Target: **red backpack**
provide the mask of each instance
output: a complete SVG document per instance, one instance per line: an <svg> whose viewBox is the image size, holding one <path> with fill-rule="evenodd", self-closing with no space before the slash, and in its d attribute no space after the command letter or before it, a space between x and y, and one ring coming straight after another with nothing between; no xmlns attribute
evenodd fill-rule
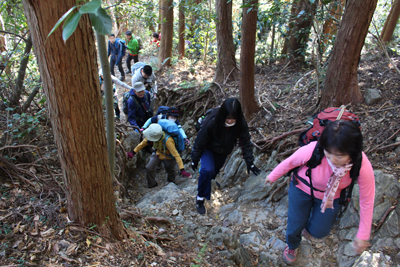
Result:
<svg viewBox="0 0 400 267"><path fill-rule="evenodd" d="M361 124L358 116L345 109L345 107L343 106L339 108L333 107L328 108L313 116L314 118L312 124L312 126L300 134L299 137L298 142L300 146L304 146L313 141L318 141L326 125L331 122L337 120L342 120L351 121L355 123L361 128Z"/></svg>

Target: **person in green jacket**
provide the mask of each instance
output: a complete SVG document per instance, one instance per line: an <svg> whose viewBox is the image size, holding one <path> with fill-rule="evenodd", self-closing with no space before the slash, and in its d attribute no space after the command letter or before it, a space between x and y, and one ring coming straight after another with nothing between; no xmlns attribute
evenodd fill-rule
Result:
<svg viewBox="0 0 400 267"><path fill-rule="evenodd" d="M131 61L133 58L134 62L134 63L138 62L139 47L139 43L137 39L132 37L132 33L131 31L127 31L125 35L126 39L127 48L128 52L128 55L126 59L126 63L127 69L128 69L126 73L128 74L132 73L131 70Z"/></svg>

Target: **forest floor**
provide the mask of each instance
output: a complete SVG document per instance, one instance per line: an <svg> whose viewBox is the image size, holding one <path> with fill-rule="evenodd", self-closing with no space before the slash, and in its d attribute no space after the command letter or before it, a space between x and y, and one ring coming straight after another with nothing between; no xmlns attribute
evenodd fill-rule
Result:
<svg viewBox="0 0 400 267"><path fill-rule="evenodd" d="M164 224L161 228L156 218L147 218L137 209L119 197L116 202L125 226L136 230L136 235L123 242L111 242L91 228L85 228L74 224L69 221L66 211L66 197L59 185L62 181L62 172L58 159L49 120L44 118L41 122L41 128L33 131L12 148L0 148L3 153L14 161L0 161L0 264L6 266L200 266L203 258L214 254L219 249L210 243L206 250L194 250L182 241L182 231L183 225L161 220ZM257 68L255 78L256 98L261 109L248 120L253 142L258 145L257 151L266 162L272 151L277 150L279 159L287 158L289 152L297 147L297 134L284 137L277 142L268 142L271 138L281 136L287 132L306 127L305 123L315 111L316 97L316 76L307 69L297 70L280 63ZM365 150L374 168L383 170L398 177L400 173L400 151L398 147L400 126L400 75L383 55L364 55L360 63L358 74L359 84L362 92L370 88L381 90L382 99L374 103L348 106L350 110L361 118ZM195 120L207 109L221 104L227 97L238 96L238 81L221 84L212 83L215 66L206 66L201 62L191 65L184 62L179 62L166 70L157 72L159 93L157 105L177 106L182 112L181 122ZM129 203L136 203L143 194L134 185ZM220 259L209 257L205 266L220 266ZM4 145L4 125L0 123L0 139ZM391 60L400 68L400 56L394 55ZM187 133L191 139L195 135L194 126ZM6 122L7 114L1 110L0 118ZM29 145L40 147L40 154L32 149ZM146 180L143 175L136 183L142 183ZM118 94L121 100L123 89ZM364 119L368 115L374 119ZM126 83L130 83L129 75Z"/></svg>

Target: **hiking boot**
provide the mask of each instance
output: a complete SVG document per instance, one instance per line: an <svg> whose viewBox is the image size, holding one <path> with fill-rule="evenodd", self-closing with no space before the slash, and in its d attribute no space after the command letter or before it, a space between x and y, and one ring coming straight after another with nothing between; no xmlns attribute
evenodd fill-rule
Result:
<svg viewBox="0 0 400 267"><path fill-rule="evenodd" d="M296 259L297 253L297 249L292 250L287 246L286 246L283 253L283 259L285 263L290 265L294 263Z"/></svg>
<svg viewBox="0 0 400 267"><path fill-rule="evenodd" d="M304 237L312 242L317 243L319 243L323 241L324 240L320 239L314 237L304 228L302 232L302 234Z"/></svg>
<svg viewBox="0 0 400 267"><path fill-rule="evenodd" d="M133 73L129 70L125 71L126 74L131 74Z"/></svg>
<svg viewBox="0 0 400 267"><path fill-rule="evenodd" d="M125 76L121 76L120 79L120 81L124 81L125 80Z"/></svg>
<svg viewBox="0 0 400 267"><path fill-rule="evenodd" d="M158 183L156 183L152 185L148 185L149 190L151 188L153 188L158 186Z"/></svg>
<svg viewBox="0 0 400 267"><path fill-rule="evenodd" d="M196 206L198 213L202 215L206 214L206 209L204 205L204 199L202 200L196 200Z"/></svg>

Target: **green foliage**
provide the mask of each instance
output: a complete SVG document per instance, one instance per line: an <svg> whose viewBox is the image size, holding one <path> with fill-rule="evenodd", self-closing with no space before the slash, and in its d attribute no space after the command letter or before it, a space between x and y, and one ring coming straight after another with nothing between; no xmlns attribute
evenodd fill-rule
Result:
<svg viewBox="0 0 400 267"><path fill-rule="evenodd" d="M198 254L196 259L193 260L196 261L197 264L191 264L191 267L200 267L202 266L203 258L204 258L207 247L207 243L206 245L205 243Z"/></svg>
<svg viewBox="0 0 400 267"><path fill-rule="evenodd" d="M45 114L46 109L44 108L38 112L34 115L32 115L25 113L20 114L14 113L11 118L7 122L7 129L4 133L8 138L17 139L22 139L28 135L29 133L38 131L40 127L40 121L46 120L46 112ZM11 112L15 109L11 108L7 108L6 110Z"/></svg>

